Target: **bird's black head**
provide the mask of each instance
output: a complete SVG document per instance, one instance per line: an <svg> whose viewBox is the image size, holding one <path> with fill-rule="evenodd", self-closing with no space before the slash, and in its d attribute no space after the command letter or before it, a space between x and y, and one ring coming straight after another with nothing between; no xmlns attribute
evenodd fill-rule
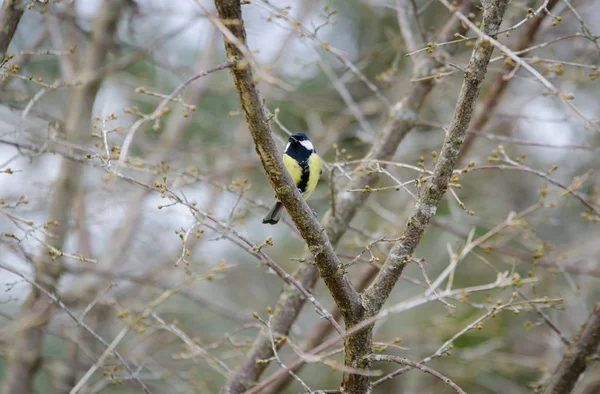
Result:
<svg viewBox="0 0 600 394"><path fill-rule="evenodd" d="M289 138L289 142L295 141L298 142L310 140L306 134L302 133L293 133Z"/></svg>
<svg viewBox="0 0 600 394"><path fill-rule="evenodd" d="M307 135L303 133L294 133L289 137L285 152L288 155L300 162L306 161L311 154L315 152L315 149Z"/></svg>

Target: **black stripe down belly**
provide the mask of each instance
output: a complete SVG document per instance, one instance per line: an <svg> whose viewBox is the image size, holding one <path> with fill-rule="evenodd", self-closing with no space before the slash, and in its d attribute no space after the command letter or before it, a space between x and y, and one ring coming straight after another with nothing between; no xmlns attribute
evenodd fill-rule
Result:
<svg viewBox="0 0 600 394"><path fill-rule="evenodd" d="M307 187L310 174L308 162L308 159L307 161L301 162L298 164L301 166L302 170L302 175L300 181L297 186L303 194L305 192Z"/></svg>

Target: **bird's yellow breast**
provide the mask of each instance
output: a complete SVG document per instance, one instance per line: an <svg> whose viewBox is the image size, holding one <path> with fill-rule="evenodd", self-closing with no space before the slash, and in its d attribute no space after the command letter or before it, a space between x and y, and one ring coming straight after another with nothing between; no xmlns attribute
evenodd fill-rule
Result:
<svg viewBox="0 0 600 394"><path fill-rule="evenodd" d="M310 196L317 186L322 170L322 163L320 158L316 153L312 153L309 157L305 165L302 165L295 160L290 156L286 154L283 155L283 161L295 184L300 188L303 193L303 197L306 199Z"/></svg>

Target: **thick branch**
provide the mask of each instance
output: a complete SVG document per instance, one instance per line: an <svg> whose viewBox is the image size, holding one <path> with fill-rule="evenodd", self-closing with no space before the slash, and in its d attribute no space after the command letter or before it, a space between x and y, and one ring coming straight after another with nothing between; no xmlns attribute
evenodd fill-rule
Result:
<svg viewBox="0 0 600 394"><path fill-rule="evenodd" d="M225 38L225 47L228 59L235 63L232 73L246 121L255 143L256 150L277 196L289 213L315 260L320 274L345 318L349 318L360 313L361 305L360 298L347 277L337 268L340 264L326 233L302 197L300 192L285 169L281 155L275 143L265 109L253 75L253 71L238 45ZM246 44L246 34L241 11L241 3L236 0L216 0L215 4L222 22L242 44Z"/></svg>
<svg viewBox="0 0 600 394"><path fill-rule="evenodd" d="M386 301L415 249L420 241L426 227L433 216L446 190L459 154L460 148L464 140L479 91L487 70L487 66L494 48L485 38L480 38L477 42L467 69L452 122L429 184L424 185L425 190L421 190L421 195L417 201L402 233L402 239L392 249L383 267L373 282L362 295L363 304L367 311L367 316L373 316L378 312ZM345 340L345 366L364 369L369 368L369 359L364 357L371 352L372 334L372 325ZM508 0L498 0L486 4L483 17L483 30L490 36L497 35ZM368 378L361 375L344 373L342 385L343 391L347 393L365 393L369 386Z"/></svg>
<svg viewBox="0 0 600 394"><path fill-rule="evenodd" d="M446 191L462 145L475 105L494 47L485 38L479 38L477 42L466 70L463 82L451 124L435 167L432 179L422 186L421 195L414 205L413 211L403 231L403 240L399 241L391 251L382 269L374 281L364 293L365 305L370 315L378 312L384 304L421 239L425 229L434 215L440 202ZM484 7L482 29L486 35L493 36L497 34L508 2L507 0L488 1Z"/></svg>
<svg viewBox="0 0 600 394"><path fill-rule="evenodd" d="M8 47L12 39L23 14L23 8L19 1L15 0L5 0L0 11L0 62L4 59Z"/></svg>
<svg viewBox="0 0 600 394"><path fill-rule="evenodd" d="M376 141L367 156L370 159L386 161L391 159L404 138L415 126L418 112L422 107L433 86L433 80L429 79L414 84L409 93L391 108L387 122L379 133ZM269 364L267 360L272 357L271 343L268 332L263 329L256 339L242 364L229 380L223 390L226 393L241 393L252 387ZM323 225L332 245L336 245L345 233L349 224L371 193L357 193L343 192L337 196L335 203L336 210L334 215L330 209L324 216ZM271 321L272 331L286 336L306 300L295 288L286 284L275 306ZM299 265L294 277L308 290L312 289L318 277L318 269L313 265ZM423 56L414 69L414 79L430 75L438 65L436 58ZM367 174L347 184L344 190L361 188L376 183L379 174L365 172ZM456 31L454 21L445 26L440 36L441 41L450 41ZM464 2L460 12L467 13L471 2Z"/></svg>
<svg viewBox="0 0 600 394"><path fill-rule="evenodd" d="M546 394L566 394L572 391L580 376L585 371L590 357L595 354L600 344L600 302L597 302L593 310L588 317L586 322L582 326L577 334L573 337L571 345L566 350L562 360L559 364L549 380L544 386L541 393Z"/></svg>

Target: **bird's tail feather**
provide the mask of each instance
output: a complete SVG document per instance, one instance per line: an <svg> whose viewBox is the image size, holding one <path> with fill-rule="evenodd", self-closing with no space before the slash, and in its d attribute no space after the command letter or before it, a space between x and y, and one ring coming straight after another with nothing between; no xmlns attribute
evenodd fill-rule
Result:
<svg viewBox="0 0 600 394"><path fill-rule="evenodd" d="M278 223L283 213L283 206L280 201L276 201L275 203L263 219L262 222L264 224L269 224L273 225Z"/></svg>

